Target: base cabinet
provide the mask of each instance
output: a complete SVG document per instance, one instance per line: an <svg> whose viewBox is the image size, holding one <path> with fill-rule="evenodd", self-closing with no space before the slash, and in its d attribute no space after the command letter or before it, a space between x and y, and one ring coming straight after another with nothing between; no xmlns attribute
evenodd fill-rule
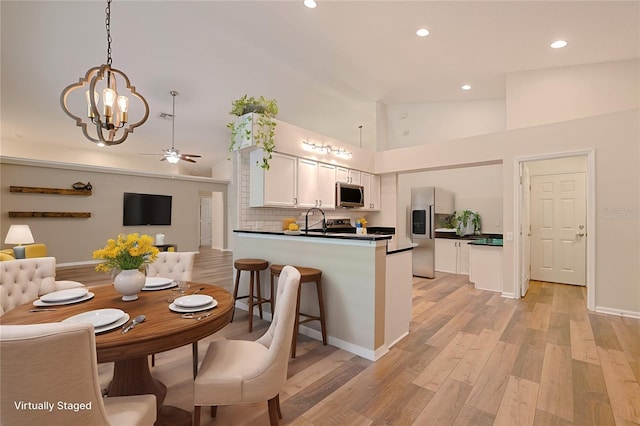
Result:
<svg viewBox="0 0 640 426"><path fill-rule="evenodd" d="M470 251L468 242L473 240L436 238L435 241L435 267L436 271L443 272L468 275L470 271Z"/></svg>

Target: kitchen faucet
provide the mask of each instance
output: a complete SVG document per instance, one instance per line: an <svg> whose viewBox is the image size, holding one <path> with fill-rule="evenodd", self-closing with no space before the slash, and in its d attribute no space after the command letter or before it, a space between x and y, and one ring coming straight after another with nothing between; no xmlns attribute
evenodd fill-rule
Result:
<svg viewBox="0 0 640 426"><path fill-rule="evenodd" d="M313 210L317 210L321 213L323 218L322 221L322 230L325 234L327 232L326 219L325 213L322 209L315 207L311 207L313 208L308 209L305 216L305 231L307 234L309 229L308 226L308 219L309 213Z"/></svg>

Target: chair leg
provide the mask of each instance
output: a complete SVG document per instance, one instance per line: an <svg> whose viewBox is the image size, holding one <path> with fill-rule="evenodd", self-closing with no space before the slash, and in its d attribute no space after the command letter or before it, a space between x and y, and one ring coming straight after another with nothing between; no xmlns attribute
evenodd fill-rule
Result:
<svg viewBox="0 0 640 426"><path fill-rule="evenodd" d="M201 406L194 406L193 423L194 426L199 426L200 424Z"/></svg>
<svg viewBox="0 0 640 426"><path fill-rule="evenodd" d="M296 308L293 333L292 338L291 357L294 358L296 357L297 333L298 335L299 325L300 305L301 289L300 285L298 288Z"/></svg>
<svg viewBox="0 0 640 426"><path fill-rule="evenodd" d="M236 277L234 289L233 298L234 308L232 312L232 317L230 322L233 322L235 311L235 302L237 299L239 285L240 279L240 270L236 270Z"/></svg>
<svg viewBox="0 0 640 426"><path fill-rule="evenodd" d="M273 426L277 426L279 423L279 419L278 415L279 411L279 401L278 396L277 396L269 400L268 401L269 413L270 425Z"/></svg>
<svg viewBox="0 0 640 426"><path fill-rule="evenodd" d="M210 414L212 418L215 418L217 414L217 406L211 406L210 409Z"/></svg>
<svg viewBox="0 0 640 426"><path fill-rule="evenodd" d="M196 341L192 343L192 357L193 369L193 373L194 381L196 377L198 372L198 342Z"/></svg>
<svg viewBox="0 0 640 426"><path fill-rule="evenodd" d="M278 415L279 419L282 419L282 415L279 400L279 394L275 397L277 401L277 407Z"/></svg>
<svg viewBox="0 0 640 426"><path fill-rule="evenodd" d="M151 365L152 367L155 366L155 354L152 354L151 357Z"/></svg>
<svg viewBox="0 0 640 426"><path fill-rule="evenodd" d="M272 317L272 319L275 313L275 303L274 284L274 276L275 275L271 274L270 281L270 298Z"/></svg>
<svg viewBox="0 0 640 426"><path fill-rule="evenodd" d="M323 295L321 281L317 281L316 283L318 300L319 304L319 310L321 326L322 340L323 338L323 345L327 345L327 335L326 330L325 315L323 299Z"/></svg>
<svg viewBox="0 0 640 426"><path fill-rule="evenodd" d="M261 292L260 275L260 271L256 271L255 273L256 275L257 295L258 304L259 312L260 319L263 319L262 299Z"/></svg>
<svg viewBox="0 0 640 426"><path fill-rule="evenodd" d="M250 272L249 295L248 303L249 313L249 332L252 332L253 320L254 292L253 287L254 289L254 272L252 271Z"/></svg>

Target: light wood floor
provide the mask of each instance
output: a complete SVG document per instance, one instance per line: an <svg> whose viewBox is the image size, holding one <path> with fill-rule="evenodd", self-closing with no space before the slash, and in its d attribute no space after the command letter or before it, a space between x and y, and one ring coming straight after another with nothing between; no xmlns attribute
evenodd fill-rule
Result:
<svg viewBox="0 0 640 426"><path fill-rule="evenodd" d="M438 273L435 279L415 279L413 289L413 313L410 334L375 363L303 336L299 340L296 359L290 362L288 380L280 396L284 425L579 425L640 425L640 320L587 312L585 288L532 281L528 295L520 300L505 299L495 293L474 289L465 276ZM192 410L191 350L189 346L156 355L153 374L168 386L167 404ZM196 259L193 281L211 282L232 288L232 254L203 249ZM219 407L217 419L211 419L206 409L202 415L203 425L268 425L267 402L242 406ZM267 322L254 319L254 333L247 333L247 312L238 311L232 324L199 345L202 359L209 340L224 336L233 339L256 339L266 330ZM59 270L57 279L79 279L84 276L93 284L106 282L85 268ZM101 365L101 374L109 374L108 365Z"/></svg>

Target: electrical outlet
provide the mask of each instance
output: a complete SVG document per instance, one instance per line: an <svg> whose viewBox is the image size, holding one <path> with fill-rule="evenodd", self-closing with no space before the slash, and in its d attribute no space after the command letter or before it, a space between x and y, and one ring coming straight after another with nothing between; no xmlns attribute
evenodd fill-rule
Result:
<svg viewBox="0 0 640 426"><path fill-rule="evenodd" d="M507 232L506 235L506 240L509 241L513 241L513 232Z"/></svg>

